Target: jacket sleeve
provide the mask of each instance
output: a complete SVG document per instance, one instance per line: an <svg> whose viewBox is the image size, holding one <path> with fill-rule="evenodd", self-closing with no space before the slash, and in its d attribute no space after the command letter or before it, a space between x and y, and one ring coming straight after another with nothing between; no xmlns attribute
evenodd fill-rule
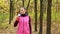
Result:
<svg viewBox="0 0 60 34"><path fill-rule="evenodd" d="M17 17L14 23L14 27L16 27L19 21L19 17Z"/></svg>
<svg viewBox="0 0 60 34"><path fill-rule="evenodd" d="M30 33L31 34L32 31L31 26L31 19L29 15L29 21Z"/></svg>

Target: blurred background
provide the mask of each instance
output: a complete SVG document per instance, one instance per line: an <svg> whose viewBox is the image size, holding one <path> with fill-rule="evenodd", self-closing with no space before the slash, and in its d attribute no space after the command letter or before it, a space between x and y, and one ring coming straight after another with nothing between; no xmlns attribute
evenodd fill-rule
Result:
<svg viewBox="0 0 60 34"><path fill-rule="evenodd" d="M32 30L32 34L60 34L60 0L0 0L0 34L16 34L17 28L16 26L14 29L14 22L16 18L17 14L17 11L18 13L21 6L22 8L22 6L26 8L27 10L28 15L31 17L31 22Z"/></svg>

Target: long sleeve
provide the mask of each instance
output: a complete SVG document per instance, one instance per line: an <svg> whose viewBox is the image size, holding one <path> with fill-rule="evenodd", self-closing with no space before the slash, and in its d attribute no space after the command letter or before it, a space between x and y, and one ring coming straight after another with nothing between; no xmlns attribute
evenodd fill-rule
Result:
<svg viewBox="0 0 60 34"><path fill-rule="evenodd" d="M14 27L16 27L19 21L19 17L17 17L15 22L14 23Z"/></svg>
<svg viewBox="0 0 60 34"><path fill-rule="evenodd" d="M31 34L31 30L32 32L31 27L31 19L29 15L29 21L30 33Z"/></svg>

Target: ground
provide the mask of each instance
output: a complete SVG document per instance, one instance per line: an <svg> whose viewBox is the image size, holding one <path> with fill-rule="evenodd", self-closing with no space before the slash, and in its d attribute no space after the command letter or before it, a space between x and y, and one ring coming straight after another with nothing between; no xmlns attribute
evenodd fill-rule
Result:
<svg viewBox="0 0 60 34"><path fill-rule="evenodd" d="M14 21L15 21L16 16L13 19L12 21L11 24L7 24L8 26L6 26L5 28L0 28L0 34L18 34L16 32L17 31L17 27L14 27ZM32 34L38 34L39 33L39 22L37 26L38 26L37 29L38 29L38 31L36 32L34 31L34 23L31 23L32 26ZM58 27L60 28L58 24L56 24L56 26L54 26L52 25L52 27L56 27L55 29L52 29L52 33L51 34L59 34L59 33L57 33L57 29ZM43 34L46 34L46 21L43 21ZM53 24L53 23L52 24ZM57 26L58 26L58 27ZM59 31L60 31L60 30Z"/></svg>

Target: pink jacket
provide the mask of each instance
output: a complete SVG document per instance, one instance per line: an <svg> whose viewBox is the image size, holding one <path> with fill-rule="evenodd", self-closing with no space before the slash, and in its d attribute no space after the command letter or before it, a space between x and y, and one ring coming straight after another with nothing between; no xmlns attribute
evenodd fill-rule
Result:
<svg viewBox="0 0 60 34"><path fill-rule="evenodd" d="M18 27L17 34L30 34L29 22L29 16L25 16L25 17L20 16L19 19Z"/></svg>

